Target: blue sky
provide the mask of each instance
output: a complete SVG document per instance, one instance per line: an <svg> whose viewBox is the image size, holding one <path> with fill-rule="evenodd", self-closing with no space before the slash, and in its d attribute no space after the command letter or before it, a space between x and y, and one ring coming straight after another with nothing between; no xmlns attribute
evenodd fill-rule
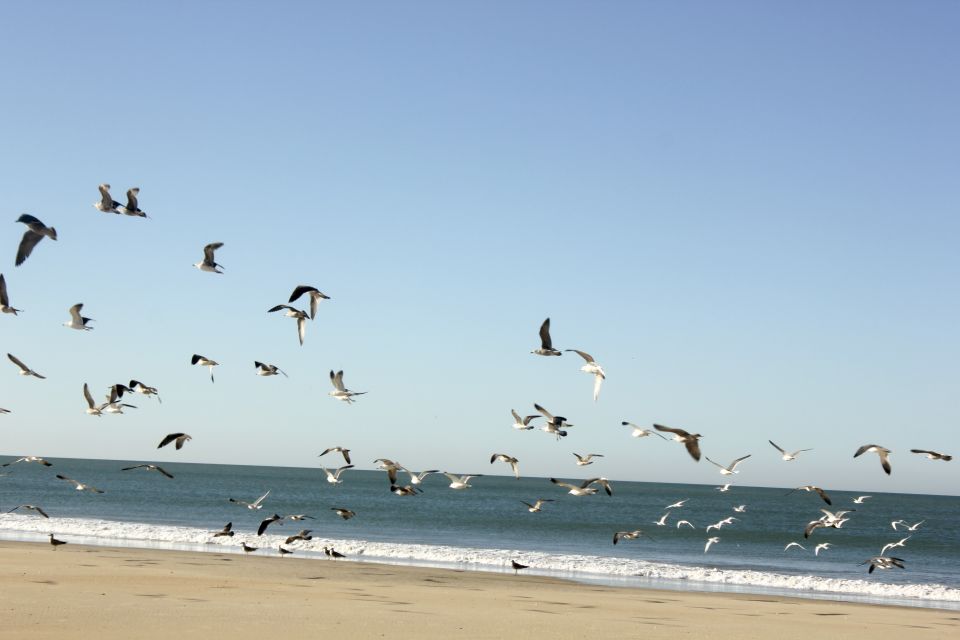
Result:
<svg viewBox="0 0 960 640"><path fill-rule="evenodd" d="M361 467L384 456L417 468L504 473L487 462L494 451L517 456L524 474L582 478L571 452L606 454L591 470L617 480L719 482L715 467L690 461L678 444L631 439L619 421L658 422L702 433L704 453L723 463L750 452L738 482L956 494L959 463L933 463L906 452L913 447L960 453L958 374L958 106L956 26L960 8L948 3L444 3L212 3L140 7L123 3L18 3L0 12L3 117L0 186L10 224L0 235L11 302L26 313L0 318L0 345L49 377L46 381L19 378L11 365L0 379L4 453L314 466L318 452L333 444L352 447ZM97 389L134 377L160 388L164 404L138 400L139 410L99 419L83 414L82 383ZM539 323L550 315L556 345L589 351L607 368L608 380L596 405L578 357L533 357ZM299 347L292 320L265 313L303 282L331 295ZM514 433L509 409L530 412L536 401L577 424L561 444L540 432ZM134 185L151 220L121 219L94 210L98 183L111 182L115 199ZM43 241L22 268L12 266L24 211L58 228L59 242ZM327 398L329 369L344 369L347 386L370 392L351 407ZM851 453L867 441L894 449L892 478ZM223 277L191 268L211 241L222 241ZM153 449L163 434L182 429L195 437L182 452ZM97 328L86 334L61 327L77 301ZM188 363L193 352L219 360L216 385ZM790 448L815 447L805 460L783 464L766 439ZM276 363L290 379L254 377L253 359Z"/></svg>

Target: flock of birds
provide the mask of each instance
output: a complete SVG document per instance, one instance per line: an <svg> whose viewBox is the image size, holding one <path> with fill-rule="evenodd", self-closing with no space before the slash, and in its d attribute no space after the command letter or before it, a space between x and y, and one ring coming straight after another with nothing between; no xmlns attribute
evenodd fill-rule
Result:
<svg viewBox="0 0 960 640"><path fill-rule="evenodd" d="M389 491L398 496L417 496L427 476L442 473L453 491L470 489L470 480L483 474L460 475L437 469L413 471L393 460L381 458L374 460L387 475ZM111 384L102 403L96 401L84 381L82 389L87 415L122 414L124 408L136 408L122 400L133 393L161 400L157 389L132 378L128 384ZM296 320L298 342L303 345L308 320L315 320L320 302L331 298L313 286L299 285L293 289L287 304L279 304L267 310ZM592 396L596 403L607 373L591 354L578 349L554 349L548 317L539 328L540 347L530 351L537 356L557 357L573 351L585 362L580 370L593 377ZM654 436L682 444L695 462L701 461L700 434L654 423L653 430L624 421L634 439ZM522 416L512 409L513 428L522 432L538 428L534 421L544 419L539 429L559 439L567 437L573 423L535 403L536 414ZM16 253L15 265L23 265L43 238L57 239L57 231L30 214L22 214L17 221L27 226ZM898 520L891 522L892 528L905 527L912 535L882 546L880 553L865 560L870 574L877 569L904 568L904 559L887 555L888 550L904 546L924 521L911 524ZM128 189L126 205L112 199L109 184L100 184L101 199L92 205L101 212L146 218L147 214L138 207L139 188ZM598 476L571 483L550 477L550 482L575 497L592 496L602 491L613 497L613 487L608 479ZM823 515L807 523L802 533L807 540L819 529L840 529L855 509L821 510ZM349 449L339 446L328 448L319 455L340 454L346 464L332 470L321 466L329 484L342 484L344 473L353 468ZM330 371L331 397L349 404L368 392L347 389L341 371ZM215 254L224 244L216 241L203 247L203 259L194 265L199 271L223 275L224 266L216 262ZM69 319L63 326L80 331L91 331L93 319L82 315L82 302L69 307ZM891 474L890 449L876 444L865 444L854 453L854 459L866 453L876 453L885 474ZM313 519L307 514L273 515L261 521L256 535L263 535L272 523ZM748 453L725 465L705 457L724 477L738 474L740 465L752 456ZM515 478L520 479L520 460L506 453L492 453L489 464L500 462L509 466ZM16 315L21 311L10 304L5 277L0 273L0 313ZM291 544L312 539L312 530L305 529L287 538L277 551L283 556L291 553ZM173 444L178 451L192 438L188 433L167 433L156 448ZM651 524L666 528L672 515L684 507L687 499L665 506L663 515ZM650 536L640 528L613 532L613 544ZM46 379L10 352L7 357L23 376ZM55 477L79 490L101 495L105 491L57 473ZM189 359L192 365L208 368L213 383L216 360L196 353ZM288 375L275 365L255 361L255 374L261 376ZM146 469L171 479L175 476L156 464L140 464L122 468L121 472ZM769 440L784 462L795 462L800 454L813 449L787 450ZM230 502L257 512L270 495L269 491L251 502L229 498ZM605 456L598 453L574 454L577 467L590 466ZM806 485L790 490L815 493L832 509L832 499L821 487ZM739 519L734 514L704 527L705 534L735 524ZM528 513L538 513L554 499L538 498L532 502L521 501ZM933 460L951 462L952 456L927 449L909 450ZM50 468L53 464L39 456L26 456L3 464L34 463ZM8 511L26 510L48 519L48 513L38 505L21 504ZM343 506L330 507L336 516L349 521L357 512ZM212 537L232 537L235 532L230 521ZM722 539L716 534L705 539L704 554ZM813 548L815 556L829 549L832 543L824 541ZM697 528L687 519L677 519L675 528ZM322 548L331 559L345 556L331 547ZM310 310L291 306L306 295ZM783 550L806 549L800 542L790 541ZM66 543L50 534L49 539L54 548ZM512 566L515 572L528 567L513 559ZM860 506L872 496L859 496L852 501ZM747 512L747 504L732 508L737 515ZM242 550L250 554L258 549L243 542ZM410 477L404 485L397 480L401 471ZM731 483L717 487L720 492L729 491Z"/></svg>

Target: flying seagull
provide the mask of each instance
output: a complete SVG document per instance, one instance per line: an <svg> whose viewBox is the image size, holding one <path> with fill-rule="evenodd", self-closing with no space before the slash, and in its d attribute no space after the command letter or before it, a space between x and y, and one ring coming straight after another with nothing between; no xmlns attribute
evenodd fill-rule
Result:
<svg viewBox="0 0 960 640"><path fill-rule="evenodd" d="M148 386L136 380L131 379L128 386L135 392L147 396L155 396L161 404L162 400L159 395L157 388Z"/></svg>
<svg viewBox="0 0 960 640"><path fill-rule="evenodd" d="M85 484L63 475L57 473L56 478L74 484L77 491L88 491L94 493L101 494L105 492L90 485Z"/></svg>
<svg viewBox="0 0 960 640"><path fill-rule="evenodd" d="M724 466L712 460L708 457L705 459L719 468L721 475L730 475L739 473L736 469L737 465L751 456L751 454L733 460L728 466Z"/></svg>
<svg viewBox="0 0 960 640"><path fill-rule="evenodd" d="M518 459L507 454L499 453L495 453L491 455L490 464L492 464L496 461L501 461L508 464L512 467L515 478L519 479Z"/></svg>
<svg viewBox="0 0 960 640"><path fill-rule="evenodd" d="M33 505L26 504L22 504L11 509L6 513L11 513L16 510L21 509L31 510L36 512L45 518L49 518L49 515L41 508L37 506Z"/></svg>
<svg viewBox="0 0 960 640"><path fill-rule="evenodd" d="M585 480L579 486L559 481L554 478L549 478L552 483L562 487L567 488L570 495L579 496L593 495L597 493L599 489L591 485L595 484L599 484L604 488L608 495L612 496L612 489L608 481L604 478L593 478Z"/></svg>
<svg viewBox="0 0 960 640"><path fill-rule="evenodd" d="M101 407L105 413L119 414L123 414L123 408L137 408L133 405L119 402L125 392L132 392L132 390L121 384L114 384L109 388L105 403Z"/></svg>
<svg viewBox="0 0 960 640"><path fill-rule="evenodd" d="M690 527L691 528L695 529L695 527L690 521L686 520L679 520L676 524L676 528L679 529L682 525L686 525Z"/></svg>
<svg viewBox="0 0 960 640"><path fill-rule="evenodd" d="M32 376L41 379L45 379L45 376L39 374L28 367L21 360L9 353L7 353L8 359L16 365L20 370L20 376Z"/></svg>
<svg viewBox="0 0 960 640"><path fill-rule="evenodd" d="M589 465L594 463L593 458L604 457L603 454L590 453L582 456L576 453L572 453L577 459L576 466L584 466Z"/></svg>
<svg viewBox="0 0 960 640"><path fill-rule="evenodd" d="M119 208L119 212L127 215L147 218L147 214L138 207L138 196L140 189L137 187L133 187L126 192L127 198L127 204Z"/></svg>
<svg viewBox="0 0 960 640"><path fill-rule="evenodd" d="M47 467L54 466L43 458L38 456L25 456L4 464L1 466L5 467L21 462L31 463L32 462L40 464Z"/></svg>
<svg viewBox="0 0 960 640"><path fill-rule="evenodd" d="M261 521L256 534L261 537L269 525L275 522L283 520L283 517L278 514L275 514Z"/></svg>
<svg viewBox="0 0 960 640"><path fill-rule="evenodd" d="M166 435L157 447L159 449L175 441L175 449L180 450L186 441L192 440L191 436L185 433L178 432Z"/></svg>
<svg viewBox="0 0 960 640"><path fill-rule="evenodd" d="M339 446L335 447L331 447L324 450L318 457L321 457L329 453L340 453L344 459L347 464L351 464L350 454L350 450Z"/></svg>
<svg viewBox="0 0 960 640"><path fill-rule="evenodd" d="M620 425L632 427L631 436L635 438L647 437L653 435L665 440L667 439L659 433L638 426L632 423L623 420Z"/></svg>
<svg viewBox="0 0 960 640"><path fill-rule="evenodd" d="M354 467L352 464L339 467L333 473L324 467L321 466L321 469L325 472L328 483L333 484L341 484L340 476L345 470L350 469Z"/></svg>
<svg viewBox="0 0 960 640"><path fill-rule="evenodd" d="M0 274L0 312L8 314L16 315L22 310L14 308L10 306L6 282L3 274Z"/></svg>
<svg viewBox="0 0 960 640"><path fill-rule="evenodd" d="M880 554L881 556L885 555L886 551L891 548L900 547L904 547L907 540L908 540L913 536L908 536L903 538L897 542L893 543L889 543L885 545L882 549Z"/></svg>
<svg viewBox="0 0 960 640"><path fill-rule="evenodd" d="M909 450L914 453L921 454L925 455L928 459L933 460L941 460L947 462L952 461L952 456L934 451L928 450L914 449ZM0 283L2 283L2 276L0 276Z"/></svg>
<svg viewBox="0 0 960 640"><path fill-rule="evenodd" d="M912 525L909 524L902 520L899 520L892 523L893 529L897 531L897 525L904 526L906 530L913 532L917 530L925 521L925 519Z"/></svg>
<svg viewBox="0 0 960 640"><path fill-rule="evenodd" d="M83 388L83 395L88 406L85 412L86 414L100 417L102 414L103 406L96 404L89 390L87 383L84 383Z"/></svg>
<svg viewBox="0 0 960 640"><path fill-rule="evenodd" d="M530 352L533 354L545 356L561 356L562 352L553 348L550 333L550 319L549 317L544 320L540 328L539 333L541 341L541 347Z"/></svg>
<svg viewBox="0 0 960 640"><path fill-rule="evenodd" d="M776 444L771 440L767 440L771 445L781 453L781 457L783 461L792 461L796 459L799 453L806 451L810 451L813 449L802 449L789 453Z"/></svg>
<svg viewBox="0 0 960 640"><path fill-rule="evenodd" d="M789 495L794 492L799 491L814 492L827 504L832 506L832 501L826 492L822 489L813 485L803 485L805 486L798 487L790 491L784 495Z"/></svg>
<svg viewBox="0 0 960 640"><path fill-rule="evenodd" d="M330 297L321 292L314 287L305 285L298 285L293 291L288 301L290 303L292 303L305 293L309 294L310 300L310 317L312 321L315 317L320 300L330 300Z"/></svg>
<svg viewBox="0 0 960 640"><path fill-rule="evenodd" d="M223 529L213 534L214 537L233 537L235 533L232 529L232 522L228 522L223 528Z"/></svg>
<svg viewBox="0 0 960 640"><path fill-rule="evenodd" d="M261 376L276 376L278 373L288 377L286 373L278 368L276 365L268 364L257 361L255 361L256 375Z"/></svg>
<svg viewBox="0 0 960 640"><path fill-rule="evenodd" d="M665 509L679 508L683 507L685 503L689 501L689 499L684 499L679 501L678 501L665 507Z"/></svg>
<svg viewBox="0 0 960 640"><path fill-rule="evenodd" d="M51 546L55 549L61 545L67 544L67 542L60 540L55 538L53 534L49 534L49 539Z"/></svg>
<svg viewBox="0 0 960 640"><path fill-rule="evenodd" d="M304 514L292 514L284 517L292 521L301 521L305 519L315 519L315 517Z"/></svg>
<svg viewBox="0 0 960 640"><path fill-rule="evenodd" d="M816 545L814 550L815 556L818 556L820 550L825 550L829 549L833 544L828 542L823 542Z"/></svg>
<svg viewBox="0 0 960 640"><path fill-rule="evenodd" d="M417 472L412 471L402 466L400 468L408 473L410 478L410 484L415 486L421 484L426 476L431 474L440 472L438 469L428 470Z"/></svg>
<svg viewBox="0 0 960 640"><path fill-rule="evenodd" d="M803 550L807 550L799 543L794 541L789 543L784 547L784 551L786 551L792 547L797 547Z"/></svg>
<svg viewBox="0 0 960 640"><path fill-rule="evenodd" d="M720 539L719 537L710 537L707 541L704 549L704 553L708 552L709 549L712 544L717 543L721 540Z"/></svg>
<svg viewBox="0 0 960 640"><path fill-rule="evenodd" d="M688 452L695 461L699 461L701 457L701 452L699 446L699 439L703 437L701 434L691 434L683 429L667 427L662 425L654 424L654 428L658 431L673 433L675 441L684 444Z"/></svg>
<svg viewBox="0 0 960 640"><path fill-rule="evenodd" d="M451 480L449 488L456 490L464 490L473 486L469 484L469 479L476 477L481 477L483 474L475 474L459 476L448 472L442 472Z"/></svg>
<svg viewBox="0 0 960 640"><path fill-rule="evenodd" d="M533 407L546 418L547 423L540 429L548 433L552 433L556 436L557 440L567 435L567 431L562 427L570 427L575 425L568 422L564 416L554 416L540 405L535 403Z"/></svg>
<svg viewBox="0 0 960 640"><path fill-rule="evenodd" d="M864 501L870 498L872 498L873 497L869 495L865 495L863 496L859 496L853 499L854 504L864 504Z"/></svg>
<svg viewBox="0 0 960 640"><path fill-rule="evenodd" d="M869 563L868 573L873 573L875 569L879 569L884 570L896 567L897 568L904 569L904 560L892 557L879 556L871 558L860 563L861 565Z"/></svg>
<svg viewBox="0 0 960 640"><path fill-rule="evenodd" d="M120 212L121 203L114 200L109 192L111 185L106 183L98 185L98 189L101 195L101 200L93 204L94 207L101 212L119 214Z"/></svg>
<svg viewBox="0 0 960 640"><path fill-rule="evenodd" d="M536 415L529 415L522 418L515 410L511 409L511 412L514 418L513 428L517 430L531 430L535 427L529 423L540 416Z"/></svg>
<svg viewBox="0 0 960 640"><path fill-rule="evenodd" d="M586 373L594 375L594 379L593 398L595 402L597 401L602 383L605 378L605 373L601 365L597 363L591 355L582 351L574 349L567 349L564 351L573 351L582 357L587 363L579 369Z"/></svg>
<svg viewBox="0 0 960 640"><path fill-rule="evenodd" d="M522 504L526 505L527 509L531 513L537 513L541 511L543 503L549 502L553 502L555 500L549 499L538 498L534 504L531 504L524 501L521 501Z"/></svg>
<svg viewBox="0 0 960 640"><path fill-rule="evenodd" d="M157 465L151 464L140 464L120 469L123 471L131 470L139 468L144 468L148 470L156 471L169 478L173 480L174 476Z"/></svg>
<svg viewBox="0 0 960 640"><path fill-rule="evenodd" d="M294 542L299 541L307 541L312 540L311 530L300 530L297 534L290 536L286 538L284 544L290 545Z"/></svg>
<svg viewBox="0 0 960 640"><path fill-rule="evenodd" d="M265 499L269 496L270 492L269 490L257 499L252 503L249 503L231 498L227 500L232 503L241 505L246 507L251 510L257 510L262 509L262 504Z"/></svg>
<svg viewBox="0 0 960 640"><path fill-rule="evenodd" d="M330 395L339 400L349 403L355 402L354 396L366 394L368 392L355 392L345 388L343 381L343 370L336 372L330 370L330 378L331 382L334 387L334 391L329 392Z"/></svg>
<svg viewBox="0 0 960 640"><path fill-rule="evenodd" d="M27 225L27 229L24 234L18 248L15 265L20 266L30 255L37 244L46 236L55 241L57 240L57 235L56 230L52 227L48 227L42 222L34 216L24 213L16 221Z"/></svg>
<svg viewBox="0 0 960 640"><path fill-rule="evenodd" d="M357 514L352 510L340 507L334 507L330 509L335 512L337 516L341 517L344 520L348 520L354 517Z"/></svg>
<svg viewBox="0 0 960 640"><path fill-rule="evenodd" d="M216 242L205 245L204 250L204 260L193 265L201 271L212 272L222 274L223 265L216 263L214 259L214 254L216 250L222 247L224 243L220 242Z"/></svg>
<svg viewBox="0 0 960 640"><path fill-rule="evenodd" d="M633 540L638 538L644 534L643 530L639 530L627 531L620 531L616 532L613 536L613 544L616 545L621 539L628 540Z"/></svg>
<svg viewBox="0 0 960 640"><path fill-rule="evenodd" d="M853 456L855 458L867 452L874 452L878 454L883 469L887 475L891 475L891 467L888 456L891 452L890 450L878 445L872 444L868 444L860 447Z"/></svg>
<svg viewBox="0 0 960 640"><path fill-rule="evenodd" d="M667 520L670 516L670 512L666 512L668 513L664 513L658 521L653 521L652 523L658 526L666 526Z"/></svg>
<svg viewBox="0 0 960 640"><path fill-rule="evenodd" d="M214 380L213 367L218 366L218 362L197 354L194 354L191 359L191 364L194 365L206 366L209 367L211 381L213 384Z"/></svg>
<svg viewBox="0 0 960 640"><path fill-rule="evenodd" d="M306 312L284 304L279 304L269 309L267 313L271 313L282 310L285 310L285 317L295 318L297 321L297 329L299 342L302 347L305 334L306 320L308 316Z"/></svg>

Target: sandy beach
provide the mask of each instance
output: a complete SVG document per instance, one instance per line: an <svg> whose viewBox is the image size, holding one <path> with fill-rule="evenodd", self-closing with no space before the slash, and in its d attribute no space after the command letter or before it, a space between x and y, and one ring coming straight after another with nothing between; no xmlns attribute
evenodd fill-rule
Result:
<svg viewBox="0 0 960 640"><path fill-rule="evenodd" d="M901 638L906 631L935 639L958 633L960 612L736 594L709 594L587 585L543 577L308 559L65 545L56 550L45 544L0 542L0 597L5 633L17 638L80 637L122 638L205 637L227 633L230 638L253 638L278 633L296 637L332 632L350 638L537 638L639 638L806 638L823 632L835 637Z"/></svg>

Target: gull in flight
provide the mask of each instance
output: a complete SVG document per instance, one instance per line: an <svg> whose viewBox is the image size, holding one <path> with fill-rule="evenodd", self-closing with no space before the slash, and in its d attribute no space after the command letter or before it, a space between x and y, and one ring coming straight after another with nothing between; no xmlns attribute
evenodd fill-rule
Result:
<svg viewBox="0 0 960 640"><path fill-rule="evenodd" d="M294 514L285 516L285 518L294 521L301 521L305 519L315 519L315 517L304 514Z"/></svg>
<svg viewBox="0 0 960 640"><path fill-rule="evenodd" d="M334 387L334 391L329 392L330 395L339 400L349 403L355 403L354 396L366 394L368 392L355 392L348 389L344 386L343 379L343 369L335 373L332 369L330 372L330 380Z"/></svg>
<svg viewBox="0 0 960 640"><path fill-rule="evenodd" d="M63 475L57 474L56 478L64 481L69 482L74 484L77 491L88 491L94 493L101 494L105 492L90 485L85 484Z"/></svg>
<svg viewBox="0 0 960 640"><path fill-rule="evenodd" d="M531 430L535 427L529 423L540 416L536 415L529 415L522 418L515 410L510 409L515 421L512 427L517 430Z"/></svg>
<svg viewBox="0 0 960 640"><path fill-rule="evenodd" d="M469 483L469 479L476 477L482 477L482 474L464 475L460 476L446 472L442 472L451 480L449 488L456 490L463 490L472 487Z"/></svg>
<svg viewBox="0 0 960 640"><path fill-rule="evenodd" d="M321 457L329 453L340 453L344 459L347 464L351 464L350 454L350 450L339 446L335 447L331 447L324 450L318 457Z"/></svg>
<svg viewBox="0 0 960 640"><path fill-rule="evenodd" d="M737 465L751 456L752 454L747 455L736 459L727 466L723 466L707 457L705 459L720 468L720 473L723 475L730 475L739 473L736 469Z"/></svg>
<svg viewBox="0 0 960 640"><path fill-rule="evenodd" d="M310 300L310 319L314 320L320 300L328 300L331 298L314 287L305 285L299 285L294 290L287 302L292 303L305 293L309 294Z"/></svg>
<svg viewBox="0 0 960 640"><path fill-rule="evenodd" d="M686 525L690 527L691 528L695 529L695 527L690 521L686 520L679 520L676 524L676 528L679 529L681 525Z"/></svg>
<svg viewBox="0 0 960 640"><path fill-rule="evenodd" d="M891 452L890 450L878 445L870 444L859 447L853 457L855 458L866 452L874 452L878 454L883 469L887 475L891 475L891 466L888 457Z"/></svg>
<svg viewBox="0 0 960 640"><path fill-rule="evenodd" d="M580 496L593 495L597 493L599 489L590 485L597 484L601 485L609 496L613 496L612 488L606 478L597 477L585 480L579 486L559 481L554 478L550 478L550 482L568 489L569 495Z"/></svg>
<svg viewBox="0 0 960 640"><path fill-rule="evenodd" d="M269 496L270 492L269 489L267 492L257 499L252 503L242 501L231 498L227 500L232 503L241 505L246 507L251 510L257 510L262 509L262 504L265 499Z"/></svg>
<svg viewBox="0 0 960 640"><path fill-rule="evenodd" d="M148 386L136 380L131 379L129 383L129 387L133 392L148 396L155 396L161 404L162 402L158 393L157 388Z"/></svg>
<svg viewBox="0 0 960 640"><path fill-rule="evenodd" d="M587 363L579 369L586 373L594 375L594 379L593 398L595 402L597 401L602 383L605 379L605 373L601 365L597 363L591 355L582 351L574 349L568 349L564 351L573 351L582 357Z"/></svg>
<svg viewBox="0 0 960 640"><path fill-rule="evenodd" d="M167 477L173 480L174 476L159 466L154 464L140 464L120 469L123 471L131 470L135 469L142 468L149 470L158 472Z"/></svg>
<svg viewBox="0 0 960 640"><path fill-rule="evenodd" d="M300 530L297 534L290 536L285 540L284 544L291 544L296 541L307 541L312 540L311 530L305 530Z"/></svg>
<svg viewBox="0 0 960 640"><path fill-rule="evenodd" d="M947 462L952 460L952 456L934 451L928 450L914 449L909 450L914 453L921 454L925 455L928 459L933 460L941 460ZM1 275L0 279L2 279Z"/></svg>
<svg viewBox="0 0 960 640"><path fill-rule="evenodd" d="M257 531L257 536L262 536L265 531L269 525L280 520L282 525L283 517L275 513L275 514L261 521Z"/></svg>
<svg viewBox="0 0 960 640"><path fill-rule="evenodd" d="M21 462L31 463L31 462L40 464L48 467L54 465L43 458L38 456L25 456L4 464L1 466L5 467Z"/></svg>
<svg viewBox="0 0 960 640"><path fill-rule="evenodd" d="M635 438L648 437L648 436L655 435L665 440L667 439L659 433L645 428L642 428L632 423L624 421L620 423L624 426L628 426L632 428L631 436Z"/></svg>
<svg viewBox="0 0 960 640"><path fill-rule="evenodd" d="M410 478L410 484L415 486L421 484L426 476L435 473L439 473L440 471L436 469L432 470L426 470L418 472L411 471L401 465L399 468L407 472Z"/></svg>
<svg viewBox="0 0 960 640"><path fill-rule="evenodd" d="M915 532L925 521L925 519L912 525L908 525L904 520L899 520L891 523L894 530L897 530L897 525L902 526L908 531Z"/></svg>
<svg viewBox="0 0 960 640"><path fill-rule="evenodd" d="M547 433L551 433L555 435L557 440L567 435L567 431L562 427L570 427L574 425L566 421L566 418L562 416L555 416L539 405L535 403L533 407L546 418L547 422L541 429Z"/></svg>
<svg viewBox="0 0 960 640"><path fill-rule="evenodd" d="M685 503L689 501L689 499L684 499L669 505L664 508L666 509L679 508L683 507Z"/></svg>
<svg viewBox="0 0 960 640"><path fill-rule="evenodd" d="M821 488L811 485L803 485L805 486L798 487L790 491L784 495L789 495L797 491L815 492L825 503L832 506L832 501L826 492Z"/></svg>
<svg viewBox="0 0 960 640"><path fill-rule="evenodd" d="M798 547L803 550L806 550L804 546L799 543L794 541L789 543L784 547L784 551L786 551L792 547Z"/></svg>
<svg viewBox="0 0 960 640"><path fill-rule="evenodd" d="M210 373L211 381L213 384L214 380L213 367L218 366L218 362L197 354L194 354L191 358L191 364L193 365L208 366Z"/></svg>
<svg viewBox="0 0 960 640"><path fill-rule="evenodd" d="M518 459L507 454L497 453L491 454L490 463L491 465L496 461L500 461L510 465L511 466L516 479L519 479L519 474Z"/></svg>
<svg viewBox="0 0 960 640"><path fill-rule="evenodd" d="M94 207L101 212L108 213L120 214L121 203L114 200L109 192L111 185L106 183L98 185L98 189L101 195L101 200L93 204Z"/></svg>
<svg viewBox="0 0 960 640"><path fill-rule="evenodd" d="M11 513L16 510L21 509L31 510L36 512L45 518L49 518L49 515L41 508L37 506L33 505L26 504L22 504L11 509L6 513Z"/></svg>
<svg viewBox="0 0 960 640"><path fill-rule="evenodd" d="M337 516L341 517L344 520L348 520L354 517L357 514L352 510L340 507L334 507L330 509L335 512Z"/></svg>
<svg viewBox="0 0 960 640"><path fill-rule="evenodd" d="M134 187L126 191L127 199L127 203L119 208L119 212L127 215L147 218L147 214L138 207L138 195L140 190L138 187Z"/></svg>
<svg viewBox="0 0 960 640"><path fill-rule="evenodd" d="M391 485L396 483L397 473L400 470L405 468L400 464L389 459L380 458L373 461L379 463L377 468L386 471Z"/></svg>
<svg viewBox="0 0 960 640"><path fill-rule="evenodd" d="M708 525L705 529L705 531L709 531L714 528L721 529L725 525L732 524L738 518L732 517L728 517L712 525Z"/></svg>
<svg viewBox="0 0 960 640"><path fill-rule="evenodd" d="M870 498L872 498L873 497L869 495L865 495L863 496L859 496L853 499L853 503L858 504L864 504L864 501Z"/></svg>
<svg viewBox="0 0 960 640"><path fill-rule="evenodd" d="M306 312L287 305L281 304L275 306L268 310L268 313L285 310L284 316L294 318L297 320L297 329L299 342L302 347L305 334L306 320L308 316Z"/></svg>
<svg viewBox="0 0 960 640"><path fill-rule="evenodd" d="M159 449L175 441L175 449L180 450L186 441L192 440L191 436L185 433L178 432L166 435L157 447Z"/></svg>
<svg viewBox="0 0 960 640"><path fill-rule="evenodd" d="M331 484L341 484L340 476L345 470L350 469L354 467L354 465L350 464L337 468L333 473L321 465L321 468L326 475L327 482Z"/></svg>
<svg viewBox="0 0 960 640"><path fill-rule="evenodd" d="M31 369L16 357L9 353L7 353L8 359L16 365L20 370L20 376L32 376L41 379L46 379L45 376L39 374Z"/></svg>
<svg viewBox="0 0 960 640"><path fill-rule="evenodd" d="M223 265L216 263L214 257L215 251L222 247L224 243L220 242L216 242L205 245L204 250L204 260L192 265L202 271L222 274Z"/></svg>
<svg viewBox="0 0 960 640"><path fill-rule="evenodd" d="M521 501L522 504L526 505L528 512L533 513L537 513L541 511L544 503L548 502L552 502L555 500L549 499L538 498L534 504L531 504L524 501Z"/></svg>
<svg viewBox="0 0 960 640"><path fill-rule="evenodd" d="M55 538L53 534L49 534L49 540L54 549L61 545L67 544L67 542L60 540Z"/></svg>
<svg viewBox="0 0 960 640"><path fill-rule="evenodd" d="M654 524L658 526L666 526L667 522L667 520L670 516L670 512L666 512L668 513L664 513L658 521L653 521L653 525Z"/></svg>
<svg viewBox="0 0 960 640"><path fill-rule="evenodd" d="M213 534L213 537L233 537L235 533L232 529L232 522L228 522L223 528L223 529Z"/></svg>
<svg viewBox="0 0 960 640"><path fill-rule="evenodd" d="M423 491L411 485L403 486L399 486L391 483L390 487L390 491L395 494L399 496L414 496Z"/></svg>
<svg viewBox="0 0 960 640"><path fill-rule="evenodd" d="M257 361L255 361L256 375L261 376L273 376L278 375L278 373L288 377L286 373L278 368L276 365L268 364Z"/></svg>
<svg viewBox="0 0 960 640"><path fill-rule="evenodd" d="M123 408L137 408L133 405L119 402L124 392L132 392L129 388L121 384L115 384L110 387L106 398L106 402L101 405L101 408L104 412L114 414L123 414Z"/></svg>
<svg viewBox="0 0 960 640"><path fill-rule="evenodd" d="M748 505L741 505L733 507L733 510L738 513L742 513L746 512L747 506Z"/></svg>
<svg viewBox="0 0 960 640"><path fill-rule="evenodd" d="M594 463L593 458L598 457L605 457L601 454L591 453L582 456L576 453L572 453L577 459L576 466L584 466L589 465Z"/></svg>
<svg viewBox="0 0 960 640"><path fill-rule="evenodd" d="M849 518L843 518L844 515L852 511L845 510L834 513L824 509L820 509L824 516L816 520L809 522L805 528L804 533L804 539L809 538L812 533L818 528L840 528Z"/></svg>
<svg viewBox="0 0 960 640"><path fill-rule="evenodd" d="M644 534L643 530L639 530L627 531L620 531L616 532L613 536L613 544L616 545L621 539L628 540L633 540L638 538Z"/></svg>
<svg viewBox="0 0 960 640"><path fill-rule="evenodd" d="M791 453L786 451L771 440L767 440L771 445L781 453L781 457L783 461L792 461L796 459L799 453L806 451L810 451L813 449L803 449L797 450Z"/></svg>
<svg viewBox="0 0 960 640"><path fill-rule="evenodd" d="M101 417L104 406L102 405L97 405L89 391L87 383L84 383L83 388L83 395L88 406L85 412L86 414Z"/></svg>
<svg viewBox="0 0 960 640"><path fill-rule="evenodd" d="M908 536L903 538L897 542L893 543L889 543L884 546L881 551L880 556L883 556L887 550L892 548L899 547L904 547L907 540L908 540L913 536Z"/></svg>
<svg viewBox="0 0 960 640"><path fill-rule="evenodd" d="M712 544L717 543L720 541L720 537L710 537L706 542L705 548L704 549L704 553L707 553Z"/></svg>
<svg viewBox="0 0 960 640"><path fill-rule="evenodd" d="M892 557L879 556L868 559L861 563L861 565L869 563L868 573L873 573L875 569L879 569L884 570L896 567L897 568L904 569L904 560Z"/></svg>
<svg viewBox="0 0 960 640"><path fill-rule="evenodd" d="M42 240L44 236L48 237L55 241L57 240L57 235L56 230L52 227L48 227L42 222L34 216L24 213L15 221L27 225L27 229L24 234L19 245L15 263L16 266L20 266L31 254L35 246Z"/></svg>
<svg viewBox="0 0 960 640"><path fill-rule="evenodd" d="M816 546L814 550L815 554L815 556L818 556L820 550L826 550L830 548L832 543L826 542L816 545Z"/></svg>
<svg viewBox="0 0 960 640"><path fill-rule="evenodd" d="M654 428L658 431L672 433L675 441L684 444L688 452L695 461L699 461L701 457L699 445L699 441L703 436L700 434L691 434L683 429L667 427L662 425L654 424Z"/></svg>
<svg viewBox="0 0 960 640"><path fill-rule="evenodd" d="M728 492L732 486L731 483L728 483L721 486L715 488L719 491L722 492Z"/></svg>
<svg viewBox="0 0 960 640"><path fill-rule="evenodd" d="M16 315L23 310L14 308L10 306L6 282L3 274L0 274L0 312L8 314Z"/></svg>
<svg viewBox="0 0 960 640"><path fill-rule="evenodd" d="M530 352L533 354L545 356L561 356L563 353L553 348L550 333L550 319L548 316L542 324L539 331L539 334L541 342L541 347Z"/></svg>

